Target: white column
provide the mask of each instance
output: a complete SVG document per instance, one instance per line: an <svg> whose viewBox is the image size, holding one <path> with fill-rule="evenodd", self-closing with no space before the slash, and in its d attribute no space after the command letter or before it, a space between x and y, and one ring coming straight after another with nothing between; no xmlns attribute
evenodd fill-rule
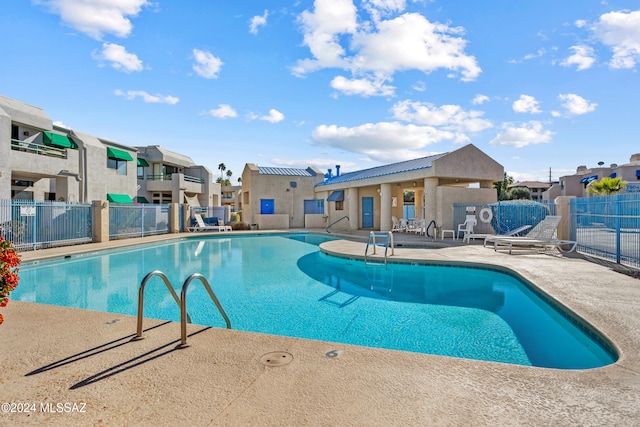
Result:
<svg viewBox="0 0 640 427"><path fill-rule="evenodd" d="M380 231L391 231L392 227L392 191L391 193L392 188L391 184L381 184L380 189Z"/></svg>
<svg viewBox="0 0 640 427"><path fill-rule="evenodd" d="M437 198L436 189L437 191L438 179L436 178L424 178L424 198L425 220L427 225L431 220L435 220L437 226L441 226L442 216L438 214Z"/></svg>
<svg viewBox="0 0 640 427"><path fill-rule="evenodd" d="M358 188L349 188L345 190L345 203L347 206L347 214L349 217L349 226L350 230L355 230L359 229L360 219L359 214L360 210L359 207L360 205Z"/></svg>

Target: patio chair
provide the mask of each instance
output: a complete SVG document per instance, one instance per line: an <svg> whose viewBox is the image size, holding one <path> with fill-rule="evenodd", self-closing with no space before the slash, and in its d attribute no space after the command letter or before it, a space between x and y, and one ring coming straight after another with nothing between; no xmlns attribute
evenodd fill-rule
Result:
<svg viewBox="0 0 640 427"><path fill-rule="evenodd" d="M397 217L393 216L392 217L392 223L393 223L391 232L401 231L400 223Z"/></svg>
<svg viewBox="0 0 640 427"><path fill-rule="evenodd" d="M457 230L456 237L459 237L460 233L463 232L463 242L465 241L469 242L469 236L473 233L473 229L476 224L477 226L477 220L475 215L467 215L465 221L461 224L458 225Z"/></svg>
<svg viewBox="0 0 640 427"><path fill-rule="evenodd" d="M196 222L196 226L192 226L187 228L189 232L214 231L221 231L221 228L224 228L217 225L207 225L204 221L200 215L194 215L194 217L193 217Z"/></svg>

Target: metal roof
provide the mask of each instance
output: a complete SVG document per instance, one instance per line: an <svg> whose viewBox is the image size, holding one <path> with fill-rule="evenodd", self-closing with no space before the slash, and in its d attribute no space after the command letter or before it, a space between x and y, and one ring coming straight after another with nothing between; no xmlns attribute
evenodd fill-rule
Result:
<svg viewBox="0 0 640 427"><path fill-rule="evenodd" d="M435 160L444 156L449 153L443 153L416 159L385 165L358 171L343 174L329 178L318 185L327 185L340 183L367 179L377 177L395 174L428 168L432 167L432 162Z"/></svg>
<svg viewBox="0 0 640 427"><path fill-rule="evenodd" d="M309 177L314 176L306 169L289 168L271 167L258 167L260 174L265 175L270 175L293 176L300 176Z"/></svg>

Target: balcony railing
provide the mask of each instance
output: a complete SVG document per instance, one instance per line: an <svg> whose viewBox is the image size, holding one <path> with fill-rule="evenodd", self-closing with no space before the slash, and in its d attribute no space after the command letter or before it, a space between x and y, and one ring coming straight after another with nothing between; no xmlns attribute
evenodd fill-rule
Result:
<svg viewBox="0 0 640 427"><path fill-rule="evenodd" d="M35 154L48 156L60 158L67 158L67 154L66 149L46 145L32 142L27 142L14 139L11 139L11 150L35 153Z"/></svg>
<svg viewBox="0 0 640 427"><path fill-rule="evenodd" d="M157 174L159 175L148 174L147 176L147 180L156 181L167 181L171 180L171 174Z"/></svg>
<svg viewBox="0 0 640 427"><path fill-rule="evenodd" d="M184 179L186 182L190 182L202 184L204 181L203 179L196 177L185 175L184 174Z"/></svg>
<svg viewBox="0 0 640 427"><path fill-rule="evenodd" d="M172 174L164 174L154 175L150 174L148 175L147 176L147 180L156 181L167 181L172 180ZM204 183L204 180L200 178L186 175L184 175L184 181L189 182L201 184Z"/></svg>

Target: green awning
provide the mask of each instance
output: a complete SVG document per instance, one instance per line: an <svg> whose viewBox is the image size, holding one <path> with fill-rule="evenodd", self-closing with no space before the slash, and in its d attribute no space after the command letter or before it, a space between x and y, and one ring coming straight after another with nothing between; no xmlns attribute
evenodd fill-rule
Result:
<svg viewBox="0 0 640 427"><path fill-rule="evenodd" d="M110 147L107 147L107 157L111 159L129 161L133 161L133 158L128 152Z"/></svg>
<svg viewBox="0 0 640 427"><path fill-rule="evenodd" d="M108 201L114 203L127 204L131 204L132 202L132 198L125 194L120 194L108 193L107 196Z"/></svg>
<svg viewBox="0 0 640 427"><path fill-rule="evenodd" d="M43 142L45 145L54 146L62 148L77 148L77 145L67 136L54 133L47 131L43 131Z"/></svg>
<svg viewBox="0 0 640 427"><path fill-rule="evenodd" d="M144 159L140 158L137 158L137 165L140 166L144 167L148 167L150 166L148 162Z"/></svg>
<svg viewBox="0 0 640 427"><path fill-rule="evenodd" d="M137 196L136 198L136 202L139 203L149 204L149 202L145 197L141 196Z"/></svg>

